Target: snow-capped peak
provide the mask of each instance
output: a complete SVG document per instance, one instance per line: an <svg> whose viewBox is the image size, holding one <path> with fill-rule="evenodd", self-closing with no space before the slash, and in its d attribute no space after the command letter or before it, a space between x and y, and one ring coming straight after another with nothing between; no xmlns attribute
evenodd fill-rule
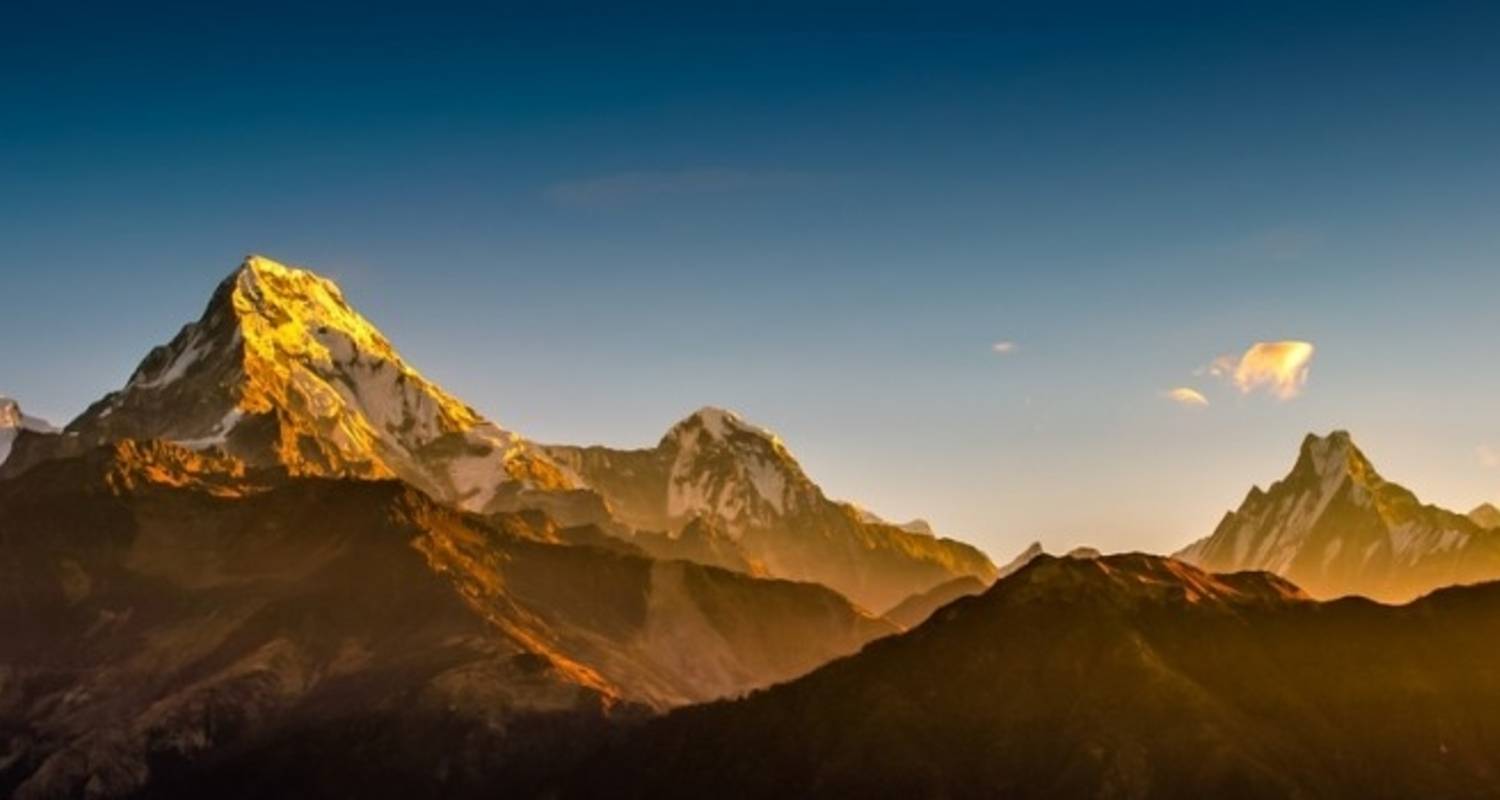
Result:
<svg viewBox="0 0 1500 800"><path fill-rule="evenodd" d="M253 462L275 462L298 474L404 478L439 499L477 511L496 501L502 484L559 489L568 482L561 472L522 439L492 423L410 367L381 332L351 306L333 280L253 254L220 284L201 319L184 327L171 343L152 351L121 390L92 407L74 426L102 440L127 437L164 439L197 448L220 447Z"/></svg>
<svg viewBox="0 0 1500 800"><path fill-rule="evenodd" d="M727 532L736 537L748 527L771 524L772 520L821 499L820 490L810 481L777 435L765 429L747 422L736 413L712 406L700 409L670 428L660 447L673 455L668 485L668 515L676 520L706 514L724 521Z"/></svg>
<svg viewBox="0 0 1500 800"><path fill-rule="evenodd" d="M1289 578L1317 594L1365 593L1385 599L1403 599L1435 587L1431 577L1440 563L1442 575L1456 575L1460 569L1479 569L1486 555L1466 564L1459 560L1466 547L1484 548L1475 521L1422 503L1412 492L1381 477L1346 431L1335 431L1323 437L1310 435L1304 440L1292 472L1265 491L1252 490L1238 509L1227 514L1212 534L1179 552L1176 557L1215 571L1268 570Z"/></svg>

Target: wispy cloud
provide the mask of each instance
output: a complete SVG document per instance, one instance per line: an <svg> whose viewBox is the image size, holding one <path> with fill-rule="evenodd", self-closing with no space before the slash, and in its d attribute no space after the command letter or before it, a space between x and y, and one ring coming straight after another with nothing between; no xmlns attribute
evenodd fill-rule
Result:
<svg viewBox="0 0 1500 800"><path fill-rule="evenodd" d="M1493 447L1487 444L1479 444L1476 449L1476 455L1481 466L1488 468L1500 468L1500 451Z"/></svg>
<svg viewBox="0 0 1500 800"><path fill-rule="evenodd" d="M1184 406L1191 407L1205 407L1209 405L1208 399L1200 392L1189 387L1177 387L1162 393L1164 397Z"/></svg>
<svg viewBox="0 0 1500 800"><path fill-rule="evenodd" d="M1006 355L1016 352L1019 348L1018 343L1008 340L1001 340L992 344L991 349L995 354Z"/></svg>
<svg viewBox="0 0 1500 800"><path fill-rule="evenodd" d="M1315 351L1314 344L1305 341L1287 340L1271 342L1258 342L1250 346L1241 356L1221 355L1197 372L1228 380L1244 394L1264 390L1285 401L1300 394L1307 381L1311 360Z"/></svg>
<svg viewBox="0 0 1500 800"><path fill-rule="evenodd" d="M801 186L812 180L807 173L785 170L754 170L723 168L707 168L669 171L632 171L556 183L544 190L548 202L565 207L611 207L664 197L721 194L743 191Z"/></svg>

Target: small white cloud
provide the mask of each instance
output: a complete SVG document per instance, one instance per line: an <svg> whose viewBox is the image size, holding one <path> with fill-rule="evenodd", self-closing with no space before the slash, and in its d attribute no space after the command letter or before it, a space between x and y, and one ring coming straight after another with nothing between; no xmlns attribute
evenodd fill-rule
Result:
<svg viewBox="0 0 1500 800"><path fill-rule="evenodd" d="M1481 465L1486 468L1500 468L1500 451L1493 447L1487 444L1479 444L1476 449L1476 455Z"/></svg>
<svg viewBox="0 0 1500 800"><path fill-rule="evenodd" d="M1315 351L1314 345L1306 341L1287 340L1272 342L1258 342L1252 345L1238 358L1228 355L1221 355L1195 373L1228 380L1244 394L1263 389L1284 401L1298 396L1307 382L1310 363Z"/></svg>
<svg viewBox="0 0 1500 800"><path fill-rule="evenodd" d="M1204 407L1209 405L1208 399L1200 392L1189 387L1176 387L1164 393L1164 397L1184 406L1193 407Z"/></svg>
<svg viewBox="0 0 1500 800"><path fill-rule="evenodd" d="M998 354L1004 355L1013 353L1018 350L1019 346L1015 341L1003 340L994 343L991 347L992 351Z"/></svg>

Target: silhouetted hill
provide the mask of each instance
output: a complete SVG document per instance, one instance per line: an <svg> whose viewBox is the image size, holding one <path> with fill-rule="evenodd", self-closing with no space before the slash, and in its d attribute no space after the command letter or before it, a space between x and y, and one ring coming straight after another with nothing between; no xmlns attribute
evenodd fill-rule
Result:
<svg viewBox="0 0 1500 800"><path fill-rule="evenodd" d="M1319 603L1267 572L1211 575L1178 561L1139 554L1086 559L1040 557L984 594L955 601L908 634L885 639L798 680L736 700L683 709L618 740L573 779L569 797L845 797L1310 798L1493 797L1500 770L1500 685L1492 654L1500 633L1500 584L1446 590L1401 608L1356 599Z"/></svg>

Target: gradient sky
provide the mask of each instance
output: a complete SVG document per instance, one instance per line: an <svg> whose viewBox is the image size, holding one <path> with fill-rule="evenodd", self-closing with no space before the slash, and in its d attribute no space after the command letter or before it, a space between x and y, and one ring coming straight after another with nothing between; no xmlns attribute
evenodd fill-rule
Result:
<svg viewBox="0 0 1500 800"><path fill-rule="evenodd" d="M222 15L143 4L16 3L0 15L0 388L31 411L62 422L125 379L143 354L200 313L214 285L251 251L329 274L418 368L501 423L539 440L646 446L677 418L706 403L730 407L779 432L824 488L895 519L921 516L1005 559L1035 538L1052 547L1170 550L1206 533L1250 488L1284 475L1305 432L1349 428L1383 472L1432 502L1463 509L1500 495L1500 18L1477 4L1261 4L1246 13L1209 12L1194 4L1010 6L1003 10L724 5L721 11L416 13L376 3L309 11L259 2ZM1306 384L1296 398L1242 392L1202 369L1261 340L1314 343ZM1199 390L1209 405L1191 408L1164 396L1178 386Z"/></svg>

